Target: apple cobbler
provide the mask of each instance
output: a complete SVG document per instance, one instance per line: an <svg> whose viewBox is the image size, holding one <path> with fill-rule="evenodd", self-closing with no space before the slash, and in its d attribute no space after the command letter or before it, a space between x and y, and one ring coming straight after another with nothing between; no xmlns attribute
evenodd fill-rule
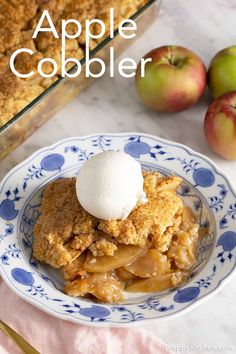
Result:
<svg viewBox="0 0 236 354"><path fill-rule="evenodd" d="M187 279L190 269L196 261L196 252L199 236L199 227L191 210L184 205L176 190L182 181L180 177L163 177L157 172L143 172L144 180L144 189L148 198L148 203L137 205L126 219L105 221L91 216L79 203L76 195L75 184L75 178L66 178L57 180L46 186L43 195L41 209L41 214L34 228L34 242L33 251L36 259L60 270L65 280L64 293L73 296L92 296L103 302L109 303L123 301L123 290L130 292L155 292L175 287L181 284Z"/></svg>

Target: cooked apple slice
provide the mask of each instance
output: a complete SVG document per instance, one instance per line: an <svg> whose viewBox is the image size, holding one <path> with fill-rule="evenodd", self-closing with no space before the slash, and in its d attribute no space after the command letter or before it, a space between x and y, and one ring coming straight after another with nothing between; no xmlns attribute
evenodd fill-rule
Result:
<svg viewBox="0 0 236 354"><path fill-rule="evenodd" d="M63 276L65 280L70 280L70 281L74 280L77 276L85 275L86 274L86 270L85 272L83 265L86 259L86 251L85 251L75 260L72 263L62 267L61 270Z"/></svg>
<svg viewBox="0 0 236 354"><path fill-rule="evenodd" d="M116 268L115 273L119 280L125 282L131 280L137 279L137 277L135 275L128 271L123 267L117 269Z"/></svg>
<svg viewBox="0 0 236 354"><path fill-rule="evenodd" d="M167 191L165 190L172 191L176 191L176 190L179 186L181 184L182 180L180 177L174 176L170 176L172 177L163 177L158 179L157 182L156 188L156 192Z"/></svg>
<svg viewBox="0 0 236 354"><path fill-rule="evenodd" d="M187 231L189 232L184 231L180 231L177 235L176 240L173 241L168 251L168 258L169 258L175 263L176 267L182 270L187 270L191 268L194 264L196 262L196 258L197 242L199 238L198 231L198 226L197 224L193 224L191 228Z"/></svg>
<svg viewBox="0 0 236 354"><path fill-rule="evenodd" d="M108 273L99 274L93 273L94 274L89 274L83 278L75 280L67 284L64 289L65 293L71 296L85 296L88 294L95 296L99 300L103 302L111 303L118 302L123 300L122 289L122 284L118 280L114 278Z"/></svg>
<svg viewBox="0 0 236 354"><path fill-rule="evenodd" d="M96 272L101 273L108 272L113 270L124 266L135 261L139 257L143 255L146 251L146 248L141 248L137 246L131 245L125 245L121 244L117 246L117 250L115 251L114 256L106 256L94 257L90 251L88 254L86 260L84 264L84 269L88 272Z"/></svg>
<svg viewBox="0 0 236 354"><path fill-rule="evenodd" d="M152 276L164 274L169 272L170 268L170 261L168 261L167 256L162 254L158 250L154 249L149 249L145 255L137 259L135 262L124 267L126 270L135 275L142 278L149 278Z"/></svg>
<svg viewBox="0 0 236 354"><path fill-rule="evenodd" d="M187 206L184 206L183 211L183 213L181 227L182 230L187 231L192 225L196 223L196 217L193 212L191 208Z"/></svg>
<svg viewBox="0 0 236 354"><path fill-rule="evenodd" d="M171 273L163 275L157 275L157 276L146 279L133 281L130 285L127 286L125 290L129 292L152 292L163 291L167 289L169 289L178 285L182 283L186 278L186 273L178 272L174 272L176 273Z"/></svg>

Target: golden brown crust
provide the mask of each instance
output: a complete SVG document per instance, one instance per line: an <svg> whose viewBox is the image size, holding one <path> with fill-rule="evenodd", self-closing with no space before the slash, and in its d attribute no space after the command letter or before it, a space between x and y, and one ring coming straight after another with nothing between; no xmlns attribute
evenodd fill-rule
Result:
<svg viewBox="0 0 236 354"><path fill-rule="evenodd" d="M114 254L117 249L117 248L116 244L104 238L94 242L89 246L89 250L92 252L93 256L97 257L104 256L114 256Z"/></svg>
<svg viewBox="0 0 236 354"><path fill-rule="evenodd" d="M134 244L142 247L146 244L149 234L155 239L162 236L166 231L168 227L173 226L176 215L183 209L183 204L180 198L175 194L169 191L162 191L153 198L149 197L147 204L137 206L133 212L124 220L101 221L99 224L99 229L117 239L118 242L126 244Z"/></svg>
<svg viewBox="0 0 236 354"><path fill-rule="evenodd" d="M155 248L161 252L165 252L168 250L172 240L173 236L178 231L182 221L182 209L180 209L178 213L176 213L173 219L173 223L172 226L168 226L163 234L161 235L158 233L153 232L150 236L152 243Z"/></svg>
<svg viewBox="0 0 236 354"><path fill-rule="evenodd" d="M77 224L79 220L85 218L90 226L90 224L94 219L79 204L76 196L75 187L75 178L63 179L50 183L44 190L41 209L42 209L42 213L34 227L34 233L35 237L34 246L34 256L41 261L43 261L57 268L72 262L89 246L92 240L93 227L89 230L91 234L81 232L81 239L79 239L78 229L80 229ZM77 235L72 241L72 239L76 233ZM75 233L73 229L77 230Z"/></svg>
<svg viewBox="0 0 236 354"><path fill-rule="evenodd" d="M29 25L29 21L35 16L38 8L36 0L1 0L0 3L0 53L5 53L6 50L11 48L21 42L21 31L27 29Z"/></svg>
<svg viewBox="0 0 236 354"><path fill-rule="evenodd" d="M155 197L157 194L163 190L169 190L176 191L176 190L179 186L181 184L182 180L181 178L176 176L164 177L159 173L155 171L151 172L151 171L147 172L143 172L144 178L144 189L147 195L147 197Z"/></svg>

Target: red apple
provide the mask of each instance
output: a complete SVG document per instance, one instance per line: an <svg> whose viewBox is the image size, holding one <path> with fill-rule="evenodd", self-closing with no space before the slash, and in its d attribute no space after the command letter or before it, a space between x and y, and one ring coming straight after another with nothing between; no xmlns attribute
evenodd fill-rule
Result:
<svg viewBox="0 0 236 354"><path fill-rule="evenodd" d="M227 93L217 98L210 106L207 112L205 117L204 128L206 138L213 151L225 158L229 160L236 160L236 91L232 91L234 92Z"/></svg>
<svg viewBox="0 0 236 354"><path fill-rule="evenodd" d="M142 101L149 107L161 112L177 112L182 111L193 105L198 101L202 94L206 85L206 69L200 58L193 52L185 48L178 46L164 46L153 50L146 54L144 59L151 58L152 61L146 63L145 68L144 77L141 77L141 66L142 62L139 63L136 74L136 86L138 94Z"/></svg>
<svg viewBox="0 0 236 354"><path fill-rule="evenodd" d="M210 64L208 72L208 86L211 93L214 98L216 98L226 93L236 90L236 45L226 48L215 55Z"/></svg>

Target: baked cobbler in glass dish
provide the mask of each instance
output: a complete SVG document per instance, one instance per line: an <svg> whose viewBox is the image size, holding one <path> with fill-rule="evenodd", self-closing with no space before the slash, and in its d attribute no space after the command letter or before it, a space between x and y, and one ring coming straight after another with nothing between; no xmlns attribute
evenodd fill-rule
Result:
<svg viewBox="0 0 236 354"><path fill-rule="evenodd" d="M74 19L81 22L82 28L82 34L76 38L67 38L65 49L65 59L75 58L81 61L85 54L85 20L99 19L105 23L106 27L106 32L102 38L91 40L90 43L91 50L109 36L109 12L111 7L115 10L114 27L116 30L121 21L132 16L139 9L147 3L147 0L45 0L23 0L19 1L13 0L0 0L0 128L56 81L60 78L62 62L61 51L61 26L62 20ZM52 32L42 32L34 39L33 34L42 15L45 10L47 10L58 34L60 38L55 38ZM42 77L36 69L41 59L50 58L54 60L57 65L57 73L52 77ZM16 50L26 48L32 51L34 55L24 52L17 55L15 62L15 70L19 73L24 75L34 71L34 75L26 78L19 77L14 74L10 68L10 57ZM53 71L53 67L51 63L47 62L43 65L45 74L49 75ZM74 23L67 30L74 35L77 29ZM93 28L94 34L99 33L99 26L94 24ZM67 71L75 64L71 62L66 67ZM45 28L49 21L44 20Z"/></svg>

